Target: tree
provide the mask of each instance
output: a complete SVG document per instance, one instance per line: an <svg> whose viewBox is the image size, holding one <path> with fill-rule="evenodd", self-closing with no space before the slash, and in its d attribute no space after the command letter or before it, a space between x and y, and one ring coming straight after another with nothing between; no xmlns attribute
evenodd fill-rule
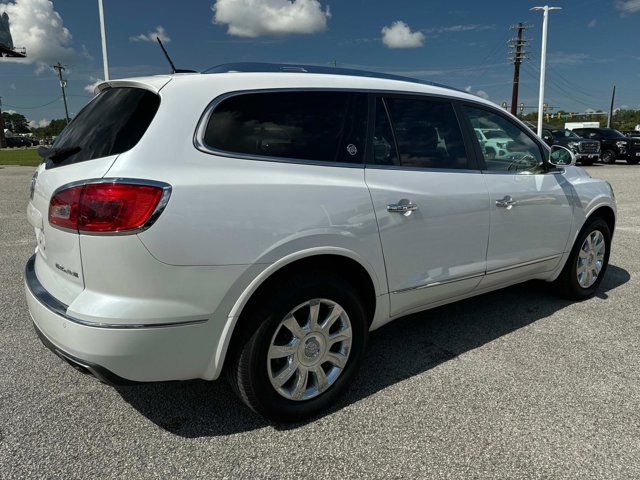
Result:
<svg viewBox="0 0 640 480"><path fill-rule="evenodd" d="M30 132L28 121L24 115L17 113L2 112L5 127L14 133L26 133Z"/></svg>
<svg viewBox="0 0 640 480"><path fill-rule="evenodd" d="M60 134L66 125L66 119L54 119L45 127L34 128L33 131L34 135L39 138L48 138L56 136Z"/></svg>

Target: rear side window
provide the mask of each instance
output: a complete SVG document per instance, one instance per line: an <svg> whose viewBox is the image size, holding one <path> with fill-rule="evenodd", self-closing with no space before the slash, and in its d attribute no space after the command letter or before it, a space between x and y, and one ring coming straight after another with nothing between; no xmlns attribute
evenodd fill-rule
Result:
<svg viewBox="0 0 640 480"><path fill-rule="evenodd" d="M143 136L157 112L160 101L159 96L145 89L125 87L126 88L110 88L103 91L86 106L80 112L68 126L62 132L53 145L53 149L78 149L77 153L69 156L59 163L47 162L47 168L56 167L122 153L134 147Z"/></svg>
<svg viewBox="0 0 640 480"><path fill-rule="evenodd" d="M428 168L453 169L464 169L469 168L462 133L452 104L447 102L416 98L384 98L389 113L395 134L401 166Z"/></svg>
<svg viewBox="0 0 640 480"><path fill-rule="evenodd" d="M345 92L264 92L238 95L223 100L215 109L208 122L204 136L204 143L211 148L231 153L298 160L345 163L363 163L366 131L367 100L364 94Z"/></svg>

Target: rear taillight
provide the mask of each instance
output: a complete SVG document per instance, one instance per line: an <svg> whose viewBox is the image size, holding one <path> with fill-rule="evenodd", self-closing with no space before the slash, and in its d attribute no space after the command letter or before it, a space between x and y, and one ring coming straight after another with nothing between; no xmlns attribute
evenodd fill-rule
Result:
<svg viewBox="0 0 640 480"><path fill-rule="evenodd" d="M72 230L82 233L133 233L151 224L157 217L168 201L171 189L167 184L132 183L120 180L112 182L103 181L73 186L57 191L53 196L50 202L48 219L51 225L58 228Z"/></svg>

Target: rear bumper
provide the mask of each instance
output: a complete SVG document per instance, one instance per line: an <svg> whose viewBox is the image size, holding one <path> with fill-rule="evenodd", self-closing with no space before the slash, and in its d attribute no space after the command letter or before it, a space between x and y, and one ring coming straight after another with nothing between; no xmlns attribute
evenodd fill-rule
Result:
<svg viewBox="0 0 640 480"><path fill-rule="evenodd" d="M103 323L87 322L67 315L67 306L57 300L45 290L36 276L34 267L35 255L27 263L25 273L25 290L28 307L37 333L44 344L56 354L79 369L92 374L101 380L113 384L128 384L140 382L178 380L201 378L211 359L213 348L206 321L188 324L170 323L149 327L137 325L113 325L107 321Z"/></svg>

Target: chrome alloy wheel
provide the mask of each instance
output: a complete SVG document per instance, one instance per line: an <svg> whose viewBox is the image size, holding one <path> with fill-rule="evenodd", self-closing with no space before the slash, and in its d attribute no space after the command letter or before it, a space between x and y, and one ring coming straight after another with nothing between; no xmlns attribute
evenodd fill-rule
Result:
<svg viewBox="0 0 640 480"><path fill-rule="evenodd" d="M580 286L586 289L591 287L596 281L604 265L606 249L606 244L604 236L599 230L593 230L585 239L581 247L577 262L577 279Z"/></svg>
<svg viewBox="0 0 640 480"><path fill-rule="evenodd" d="M269 378L272 385L280 395L290 400L300 401L314 398L328 389L338 378L345 368L351 348L353 333L348 315L340 305L329 299L313 299L299 305L287 314L277 327L270 344L267 355L267 365Z"/></svg>

